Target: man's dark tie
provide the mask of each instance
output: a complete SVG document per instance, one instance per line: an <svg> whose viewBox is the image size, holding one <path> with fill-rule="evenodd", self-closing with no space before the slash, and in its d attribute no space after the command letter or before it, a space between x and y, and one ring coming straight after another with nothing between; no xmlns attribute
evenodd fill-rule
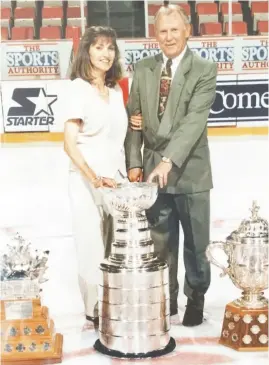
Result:
<svg viewBox="0 0 269 365"><path fill-rule="evenodd" d="M167 102L168 97L172 79L172 70L171 72L172 59L168 59L166 65L161 74L160 85L159 105L158 112L158 116L160 123L163 116Z"/></svg>

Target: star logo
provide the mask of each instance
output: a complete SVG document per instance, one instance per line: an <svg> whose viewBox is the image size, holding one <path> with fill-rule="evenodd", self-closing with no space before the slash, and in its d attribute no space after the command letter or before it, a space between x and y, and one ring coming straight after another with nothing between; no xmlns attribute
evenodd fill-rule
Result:
<svg viewBox="0 0 269 365"><path fill-rule="evenodd" d="M35 104L35 106L34 115L37 116L41 114L42 113L44 113L48 115L53 115L53 112L51 106L57 99L57 95L47 95L44 89L45 88L41 88L38 96L34 97L28 97L26 98Z"/></svg>

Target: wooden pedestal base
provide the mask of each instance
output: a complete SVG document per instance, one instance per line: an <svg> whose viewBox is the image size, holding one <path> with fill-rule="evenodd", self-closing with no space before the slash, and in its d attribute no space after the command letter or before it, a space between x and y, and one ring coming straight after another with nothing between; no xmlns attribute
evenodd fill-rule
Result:
<svg viewBox="0 0 269 365"><path fill-rule="evenodd" d="M221 336L219 343L239 351L268 351L268 307L257 309L251 309L244 307L239 307L232 302L226 305Z"/></svg>
<svg viewBox="0 0 269 365"><path fill-rule="evenodd" d="M2 365L35 365L61 363L62 359L63 336L58 333L54 333L54 324L53 320L49 319L47 307L41 306L40 299L22 299L20 300L1 300L1 330L2 334L1 339L1 355Z"/></svg>

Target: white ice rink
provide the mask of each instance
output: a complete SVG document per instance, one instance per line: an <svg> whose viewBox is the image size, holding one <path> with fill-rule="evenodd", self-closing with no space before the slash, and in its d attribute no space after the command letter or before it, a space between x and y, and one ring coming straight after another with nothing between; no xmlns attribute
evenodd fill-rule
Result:
<svg viewBox="0 0 269 365"><path fill-rule="evenodd" d="M34 143L30 144L2 144L0 150L0 243L3 248L9 237L18 232L35 247L50 250L48 276L50 280L43 285L43 304L49 307L51 317L55 320L57 331L64 335L64 356L63 363L72 365L121 364L123 361L108 358L95 352L92 347L97 336L94 330L80 332L84 321L83 308L77 284L75 252L73 241L67 187L68 159L63 150L62 144L52 143ZM249 216L252 200L257 200L260 207L260 215L268 219L268 136L244 136L240 137L210 137L210 144L214 183L214 188L211 195L211 240L224 239L232 230L237 228L241 220ZM225 304L240 296L240 290L236 289L228 277L219 278L220 270L212 266L212 283L206 297L206 322L200 326L193 329L186 329L174 318L171 333L177 340L177 349L173 354L154 360L128 361L128 365L133 364L188 365L222 364L233 365L268 365L267 353L240 353L224 347L218 344ZM181 294L179 298L179 307L182 314L184 310L185 297ZM184 276L182 259L180 260L180 276L181 284Z"/></svg>

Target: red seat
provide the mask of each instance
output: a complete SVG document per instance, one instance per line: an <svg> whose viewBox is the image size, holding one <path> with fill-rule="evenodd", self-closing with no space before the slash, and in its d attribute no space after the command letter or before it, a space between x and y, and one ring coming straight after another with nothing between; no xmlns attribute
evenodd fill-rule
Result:
<svg viewBox="0 0 269 365"><path fill-rule="evenodd" d="M8 28L4 27L1 27L1 39L4 40L8 40L9 36L8 32Z"/></svg>
<svg viewBox="0 0 269 365"><path fill-rule="evenodd" d="M63 13L63 8L61 7L43 7L42 12L42 25L52 25L56 26L58 25L62 25Z"/></svg>
<svg viewBox="0 0 269 365"><path fill-rule="evenodd" d="M258 21L257 24L258 33L262 35L268 35L269 31L269 22L267 21Z"/></svg>
<svg viewBox="0 0 269 365"><path fill-rule="evenodd" d="M10 19L11 15L11 9L9 8L1 8L1 20L6 19Z"/></svg>
<svg viewBox="0 0 269 365"><path fill-rule="evenodd" d="M9 24L11 16L11 9L9 8L1 8L1 27L9 27Z"/></svg>
<svg viewBox="0 0 269 365"><path fill-rule="evenodd" d="M242 11L241 4L236 2L234 4L234 2L230 5L232 5L232 15L237 14L242 14ZM229 6L228 2L224 3L221 3L220 12L223 14L228 14L229 12Z"/></svg>
<svg viewBox="0 0 269 365"><path fill-rule="evenodd" d="M195 3L195 10L196 12L197 5L200 3L213 3L216 1L214 0L196 0Z"/></svg>
<svg viewBox="0 0 269 365"><path fill-rule="evenodd" d="M199 27L201 23L207 23L212 22L214 23L218 22L218 8L216 3L198 3L196 6L198 21L198 27Z"/></svg>
<svg viewBox="0 0 269 365"><path fill-rule="evenodd" d="M40 39L61 39L61 27L57 26L43 26L45 27L40 27Z"/></svg>
<svg viewBox="0 0 269 365"><path fill-rule="evenodd" d="M33 0L17 0L16 2L16 6L19 8L26 7L24 8L28 8L35 7L37 4L37 2Z"/></svg>
<svg viewBox="0 0 269 365"><path fill-rule="evenodd" d="M230 5L232 5L232 21L243 21L243 16L241 4L236 2L234 2ZM229 21L229 4L226 2L220 4L220 11L222 20L224 23Z"/></svg>
<svg viewBox="0 0 269 365"><path fill-rule="evenodd" d="M217 3L198 3L196 7L198 16L201 15L213 15L218 13Z"/></svg>
<svg viewBox="0 0 269 365"><path fill-rule="evenodd" d="M256 2L256 1L251 3L251 12L252 14L257 13L268 13L269 10L268 3L267 1L260 1Z"/></svg>
<svg viewBox="0 0 269 365"><path fill-rule="evenodd" d="M81 14L80 7L68 7L67 10L67 18L80 18ZM87 7L84 7L84 14L87 15Z"/></svg>
<svg viewBox="0 0 269 365"><path fill-rule="evenodd" d="M33 8L16 8L14 11L14 26L27 27L32 27L35 17L35 9Z"/></svg>
<svg viewBox="0 0 269 365"><path fill-rule="evenodd" d="M207 35L214 36L221 36L222 34L222 24L218 22L214 23L202 23L200 26L200 35L203 36Z"/></svg>
<svg viewBox="0 0 269 365"><path fill-rule="evenodd" d="M34 8L15 8L14 13L14 18L17 19L27 19L31 18L32 20L35 16L35 12Z"/></svg>
<svg viewBox="0 0 269 365"><path fill-rule="evenodd" d="M11 39L14 40L32 39L34 38L34 31L33 27L15 27L11 28Z"/></svg>
<svg viewBox="0 0 269 365"><path fill-rule="evenodd" d="M62 1L47 0L48 1L44 0L43 3L43 7L61 7L63 5L63 1L61 0Z"/></svg>
<svg viewBox="0 0 269 365"><path fill-rule="evenodd" d="M155 16L157 12L162 5L160 4L148 4L148 25L149 35L150 37L154 37L155 36L154 29ZM185 11L189 18L190 23L191 21L190 8L189 4L180 2L178 5L180 5Z"/></svg>
<svg viewBox="0 0 269 365"><path fill-rule="evenodd" d="M74 34L74 32L79 32L79 36L81 36L81 29L80 27L66 26L65 38L68 39L72 39Z"/></svg>
<svg viewBox="0 0 269 365"><path fill-rule="evenodd" d="M253 30L256 31L257 29L257 22L260 21L267 21L268 19L268 11L269 13L268 6L268 1L264 2L260 1L256 2L252 2L251 5L251 13L253 17Z"/></svg>
<svg viewBox="0 0 269 365"><path fill-rule="evenodd" d="M1 8L6 8L11 7L11 1L7 1L3 0L1 2Z"/></svg>
<svg viewBox="0 0 269 365"><path fill-rule="evenodd" d="M155 36L154 24L148 24L148 33L150 34L148 34L150 38L154 38Z"/></svg>
<svg viewBox="0 0 269 365"><path fill-rule="evenodd" d="M246 35L248 34L247 29L247 23L242 21L234 21L236 22L232 22L232 34L233 36L240 35ZM229 31L229 23L227 22L225 22L224 31L227 35Z"/></svg>
<svg viewBox="0 0 269 365"><path fill-rule="evenodd" d="M63 8L61 7L43 7L42 12L42 19L47 18L63 18Z"/></svg>
<svg viewBox="0 0 269 365"><path fill-rule="evenodd" d="M67 1L67 6L70 7L80 7L80 5L81 1L79 0L70 0L72 1ZM84 0L85 1L83 1L85 5L86 1Z"/></svg>
<svg viewBox="0 0 269 365"><path fill-rule="evenodd" d="M80 7L68 7L67 10L67 16L66 14L67 20L67 25L72 26L80 26L81 24L81 14ZM87 7L84 7L84 20L86 26L87 24Z"/></svg>
<svg viewBox="0 0 269 365"><path fill-rule="evenodd" d="M159 9L162 5L160 4L148 4L148 15L151 16L155 16L155 15ZM189 17L190 13L190 5L186 2L187 3L182 3L176 4L183 8L186 12Z"/></svg>

